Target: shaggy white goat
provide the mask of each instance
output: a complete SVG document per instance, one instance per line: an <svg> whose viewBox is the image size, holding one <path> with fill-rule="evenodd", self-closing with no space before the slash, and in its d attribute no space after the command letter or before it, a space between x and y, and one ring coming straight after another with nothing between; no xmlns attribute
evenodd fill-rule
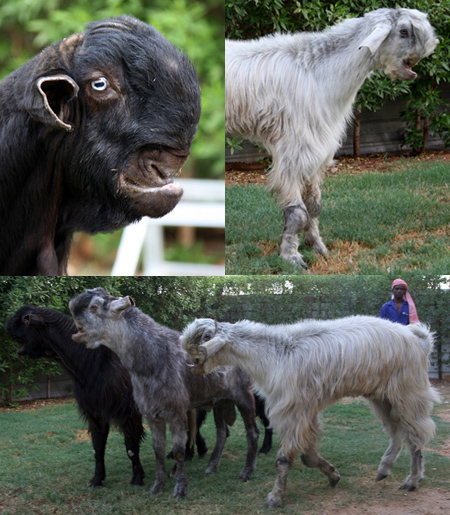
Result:
<svg viewBox="0 0 450 515"><path fill-rule="evenodd" d="M298 233L304 231L305 243L313 247L319 254L326 255L328 251L319 234L318 218L322 208L320 185L325 168L331 161L341 143L357 92L370 73L375 70L383 71L394 79L413 80L418 76L412 69L421 59L431 54L438 43L435 33L423 12L409 9L379 9L359 18L348 19L325 31L317 33L276 34L249 41L226 41L226 93L225 116L227 133L241 136L264 145L273 158L273 165L268 177L268 186L277 196L284 213L285 222L279 254L287 260L305 267L307 266L298 250Z"/></svg>
<svg viewBox="0 0 450 515"><path fill-rule="evenodd" d="M434 435L435 425L429 414L434 402L439 402L439 394L428 384L428 358L433 345L433 337L425 325L417 324L405 326L373 317L354 316L335 320L325 321L309 320L290 325L266 325L245 320L237 323L217 323L210 319L198 319L185 328L181 337L182 346L188 351L195 364L191 369L195 373L210 373L219 365L237 366L248 372L254 380L257 393L265 399L268 418L279 435L281 444L276 463L278 477L274 487L267 499L267 505L272 508L281 506L286 489L287 474L295 458L302 452L302 460L306 466L316 468L326 475L331 485L335 486L341 477L336 469L318 454L317 441L320 431L319 412L343 396L364 396L392 440L378 468L377 481L386 478L405 441L411 453L411 473L400 488L408 490L416 489L424 474L424 465L421 450Z"/></svg>

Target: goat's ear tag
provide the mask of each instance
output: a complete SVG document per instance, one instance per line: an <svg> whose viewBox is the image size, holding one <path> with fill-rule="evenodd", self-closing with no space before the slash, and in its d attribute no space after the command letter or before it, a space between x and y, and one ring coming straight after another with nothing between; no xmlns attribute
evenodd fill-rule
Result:
<svg viewBox="0 0 450 515"><path fill-rule="evenodd" d="M51 76L40 77L36 82L33 96L31 108L28 109L33 118L47 125L68 131L68 132L74 128L66 121L69 115L69 109L66 103L78 95L79 87L75 81L67 75L55 75Z"/></svg>
<svg viewBox="0 0 450 515"><path fill-rule="evenodd" d="M370 35L366 37L360 45L359 48L360 49L364 47L368 48L373 56L380 46L387 37L391 30L391 26L387 24L385 25L376 27L371 33Z"/></svg>

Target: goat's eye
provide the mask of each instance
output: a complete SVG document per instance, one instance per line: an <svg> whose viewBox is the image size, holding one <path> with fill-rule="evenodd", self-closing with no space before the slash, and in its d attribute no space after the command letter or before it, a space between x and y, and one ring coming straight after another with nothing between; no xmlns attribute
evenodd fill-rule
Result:
<svg viewBox="0 0 450 515"><path fill-rule="evenodd" d="M208 341L211 340L212 336L210 333L206 333L203 338L204 341Z"/></svg>
<svg viewBox="0 0 450 515"><path fill-rule="evenodd" d="M402 37L406 37L410 34L408 34L408 30L404 29L403 29L401 31L400 29L400 34Z"/></svg>
<svg viewBox="0 0 450 515"><path fill-rule="evenodd" d="M97 313L98 306L96 305L91 305L89 308L91 312L95 313L96 311Z"/></svg>
<svg viewBox="0 0 450 515"><path fill-rule="evenodd" d="M105 77L101 77L97 79L96 79L91 82L91 87L96 91L104 91L109 85L108 81Z"/></svg>

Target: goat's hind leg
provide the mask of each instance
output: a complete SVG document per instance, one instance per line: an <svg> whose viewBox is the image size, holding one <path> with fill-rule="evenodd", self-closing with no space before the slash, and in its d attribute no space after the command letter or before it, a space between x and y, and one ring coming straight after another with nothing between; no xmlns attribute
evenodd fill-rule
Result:
<svg viewBox="0 0 450 515"><path fill-rule="evenodd" d="M308 452L301 455L302 462L309 468L318 468L323 474L327 476L329 482L332 487L336 486L340 479L340 475L334 466L322 457L319 454L315 448L311 448Z"/></svg>
<svg viewBox="0 0 450 515"><path fill-rule="evenodd" d="M398 414L389 401L385 400L372 399L368 399L373 413L379 419L388 435L389 435L391 439L388 448L383 456L377 471L376 481L384 480L390 473L391 469L397 458L402 448L403 438L401 429L399 425L399 419Z"/></svg>
<svg viewBox="0 0 450 515"><path fill-rule="evenodd" d="M214 407L214 418L216 429L216 443L212 453L207 467L205 470L205 474L211 474L215 472L219 465L228 434L227 424L225 423L224 411L227 407L225 403L228 401L223 401L218 403Z"/></svg>
<svg viewBox="0 0 450 515"><path fill-rule="evenodd" d="M304 240L306 245L313 247L318 254L326 256L328 251L320 236L319 229L319 222L318 218L322 210L321 194L319 186L311 186L307 188L307 192L305 196L305 204L310 218L308 223L304 230Z"/></svg>
<svg viewBox="0 0 450 515"><path fill-rule="evenodd" d="M284 227L280 247L280 256L288 261L308 269L308 267L304 260L302 255L298 251L299 240L298 233L302 231L310 222L310 218L307 210L301 199L298 204L284 208Z"/></svg>
<svg viewBox="0 0 450 515"><path fill-rule="evenodd" d="M411 473L400 487L400 489L411 491L416 489L424 476L424 459L420 449L416 450L411 450Z"/></svg>

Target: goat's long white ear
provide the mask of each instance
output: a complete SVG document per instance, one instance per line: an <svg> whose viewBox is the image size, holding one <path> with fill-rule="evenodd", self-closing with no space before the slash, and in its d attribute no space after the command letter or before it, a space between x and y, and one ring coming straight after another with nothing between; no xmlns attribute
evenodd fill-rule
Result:
<svg viewBox="0 0 450 515"><path fill-rule="evenodd" d="M110 307L111 312L115 314L119 314L123 311L131 307L132 307L136 306L132 298L128 296L125 297L121 298L120 298L111 302Z"/></svg>
<svg viewBox="0 0 450 515"><path fill-rule="evenodd" d="M385 24L380 26L378 26L374 29L370 35L366 37L360 45L359 49L366 47L370 50L372 57L376 52L380 46L387 37L391 30L391 24Z"/></svg>
<svg viewBox="0 0 450 515"><path fill-rule="evenodd" d="M208 359L209 358L216 354L221 348L223 348L226 343L226 339L224 339L220 337L215 337L210 340L199 346L199 349L203 349L203 351L206 355Z"/></svg>

